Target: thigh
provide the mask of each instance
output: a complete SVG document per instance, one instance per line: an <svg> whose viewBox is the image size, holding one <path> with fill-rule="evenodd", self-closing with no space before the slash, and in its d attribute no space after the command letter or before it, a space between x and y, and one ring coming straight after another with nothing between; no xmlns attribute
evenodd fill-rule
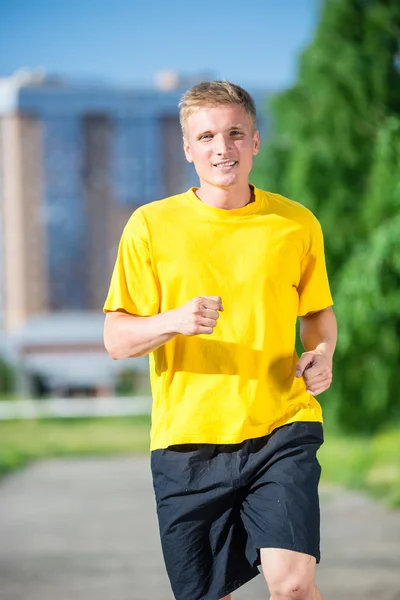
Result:
<svg viewBox="0 0 400 600"><path fill-rule="evenodd" d="M248 535L247 556L253 564L260 561L259 551L263 548L282 549L314 557L315 561L320 562L320 518L318 488L320 476L320 467L316 454L323 441L322 426L318 423L294 423L278 431L279 438L275 438L272 453L268 450L263 458L263 452L259 453L257 468L246 488L242 508L242 518Z"/></svg>

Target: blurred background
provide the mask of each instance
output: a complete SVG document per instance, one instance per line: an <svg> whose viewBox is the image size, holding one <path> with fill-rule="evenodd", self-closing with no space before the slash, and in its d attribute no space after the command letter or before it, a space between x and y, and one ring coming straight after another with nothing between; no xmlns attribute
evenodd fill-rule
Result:
<svg viewBox="0 0 400 600"><path fill-rule="evenodd" d="M137 206L185 190L196 183L196 175L183 156L177 104L186 88L204 79L228 79L247 88L256 101L262 145L251 179L257 185L303 203L314 212L323 225L328 266L340 331L332 389L322 396L328 442L321 451L325 481L362 488L392 506L400 506L400 165L400 2L387 0L262 0L201 3L115 0L53 2L45 0L0 1L0 470L4 474L33 458L47 456L147 452L150 405L147 358L113 362L105 352L102 339L103 306L123 226Z"/></svg>

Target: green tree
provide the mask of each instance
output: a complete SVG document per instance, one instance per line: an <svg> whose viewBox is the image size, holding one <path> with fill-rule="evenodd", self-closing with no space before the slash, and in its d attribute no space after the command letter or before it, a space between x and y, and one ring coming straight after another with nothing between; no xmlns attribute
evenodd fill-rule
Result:
<svg viewBox="0 0 400 600"><path fill-rule="evenodd" d="M375 160L372 173L370 191L363 207L362 216L372 229L368 239L357 247L341 272L336 293L336 311L340 325L340 342L338 346L336 364L338 384L335 388L333 400L337 409L339 422L348 430L372 430L400 416L400 406L398 400L398 391L400 387L400 168L400 119L391 116L381 129L375 151Z"/></svg>
<svg viewBox="0 0 400 600"><path fill-rule="evenodd" d="M399 68L400 6L399 0L326 0L322 6L320 22L313 41L300 57L298 81L292 88L276 96L270 105L275 134L259 155L253 178L255 185L283 194L308 206L320 220L325 234L325 249L340 331L333 388L326 396L326 407L333 408L343 428L373 430L396 414L396 392L400 383L400 320L400 270L399 266L400 210L399 174L400 170L400 78Z"/></svg>

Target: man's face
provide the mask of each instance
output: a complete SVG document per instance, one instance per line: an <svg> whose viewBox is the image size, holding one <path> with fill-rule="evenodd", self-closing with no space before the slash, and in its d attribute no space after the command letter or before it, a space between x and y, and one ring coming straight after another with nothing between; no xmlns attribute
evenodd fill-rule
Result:
<svg viewBox="0 0 400 600"><path fill-rule="evenodd" d="M259 138L258 131L254 132L249 118L243 106L234 104L223 106L201 108L191 114L187 121L184 142L184 149L187 160L194 163L195 168L200 180L221 188L228 188L241 183L247 183L252 166L253 158L259 151Z"/></svg>

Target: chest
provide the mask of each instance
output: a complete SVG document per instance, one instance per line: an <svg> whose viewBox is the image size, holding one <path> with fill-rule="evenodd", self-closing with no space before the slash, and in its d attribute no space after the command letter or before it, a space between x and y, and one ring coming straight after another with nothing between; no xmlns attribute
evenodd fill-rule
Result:
<svg viewBox="0 0 400 600"><path fill-rule="evenodd" d="M281 292L298 286L300 278L300 263L302 251L302 238L298 226L290 222L278 222L272 219L261 219L256 223L252 222L238 223L225 223L215 226L193 228L189 231L185 230L170 232L166 229L165 234L156 246L154 258L159 284L163 295L173 288L181 290L184 296L190 297L207 293L212 294L214 289L229 288L230 292L237 293L244 289L269 289Z"/></svg>

